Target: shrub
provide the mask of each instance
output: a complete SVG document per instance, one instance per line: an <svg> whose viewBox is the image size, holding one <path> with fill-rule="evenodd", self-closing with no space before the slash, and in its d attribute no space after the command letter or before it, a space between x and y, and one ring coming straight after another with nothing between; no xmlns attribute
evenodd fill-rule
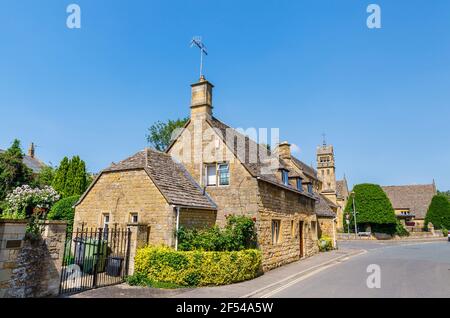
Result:
<svg viewBox="0 0 450 318"><path fill-rule="evenodd" d="M428 223L432 223L435 229L450 228L450 203L446 197L442 195L437 195L433 197L433 198L426 215L425 222L425 226L428 227Z"/></svg>
<svg viewBox="0 0 450 318"><path fill-rule="evenodd" d="M442 229L443 236L446 237L448 236L449 231L446 229Z"/></svg>
<svg viewBox="0 0 450 318"><path fill-rule="evenodd" d="M47 216L48 220L63 220L67 221L67 228L70 232L73 226L74 214L75 211L73 207L78 200L81 197L77 195L65 198L64 198L57 202L51 209Z"/></svg>
<svg viewBox="0 0 450 318"><path fill-rule="evenodd" d="M322 236L319 240L318 242L319 248L320 251L323 252L329 251L333 249L333 241L330 237L326 236Z"/></svg>
<svg viewBox="0 0 450 318"><path fill-rule="evenodd" d="M396 234L401 237L409 236L410 234L405 228L402 223L398 220L397 221L395 230L395 234Z"/></svg>
<svg viewBox="0 0 450 318"><path fill-rule="evenodd" d="M355 208L357 212L356 220L358 225L370 224L372 228L372 232L376 232L393 234L395 231L397 220L393 207L388 197L379 185L371 184L360 184L355 186L353 190L355 193ZM346 214L350 214L350 230L354 229L353 204L353 199L350 197L345 208L345 212L343 215L345 225L346 223L345 218Z"/></svg>
<svg viewBox="0 0 450 318"><path fill-rule="evenodd" d="M230 284L255 278L260 274L262 257L261 252L257 250L248 250L225 252L185 251L177 251L168 247L153 247L149 246L138 250L135 259L135 274L131 279L132 283L140 285L168 284L176 286L190 287L191 286L205 286Z"/></svg>
<svg viewBox="0 0 450 318"><path fill-rule="evenodd" d="M182 251L202 250L205 251L237 251L256 247L256 234L255 223L251 218L244 216L239 216L231 215L227 217L227 224L223 230L217 226L211 228L200 230L180 228L177 234L179 242L178 245L178 249Z"/></svg>

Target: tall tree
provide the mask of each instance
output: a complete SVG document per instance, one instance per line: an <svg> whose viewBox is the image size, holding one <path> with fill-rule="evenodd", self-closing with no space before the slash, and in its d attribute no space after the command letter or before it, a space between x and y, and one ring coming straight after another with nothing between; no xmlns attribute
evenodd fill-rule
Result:
<svg viewBox="0 0 450 318"><path fill-rule="evenodd" d="M171 141L172 135L175 129L183 127L190 118L183 118L185 119L169 120L165 122L158 121L148 128L147 140L149 144L159 151L164 151L169 145Z"/></svg>
<svg viewBox="0 0 450 318"><path fill-rule="evenodd" d="M450 203L446 196L442 195L437 195L433 197L433 198L426 215L425 222L426 227L431 222L436 229L440 229L444 228L446 229L450 229Z"/></svg>
<svg viewBox="0 0 450 318"><path fill-rule="evenodd" d="M70 161L69 166L68 172L67 172L64 190L64 196L67 197L75 195L75 182L77 175L78 171L78 167L80 159L78 156L74 156Z"/></svg>
<svg viewBox="0 0 450 318"><path fill-rule="evenodd" d="M87 179L86 166L84 161L79 158L78 158L77 162L76 173L74 181L73 195L79 195L83 194L87 187Z"/></svg>
<svg viewBox="0 0 450 318"><path fill-rule="evenodd" d="M44 166L36 177L36 184L38 187L51 186L53 182L55 175L55 170L54 168L49 166Z"/></svg>
<svg viewBox="0 0 450 318"><path fill-rule="evenodd" d="M66 180L68 171L69 170L70 162L68 158L64 157L60 163L60 164L56 171L54 179L52 183L52 187L61 195L64 195L65 185Z"/></svg>
<svg viewBox="0 0 450 318"><path fill-rule="evenodd" d="M393 207L388 197L379 185L371 184L359 184L354 187L353 191L354 193L355 209L357 213L356 218L357 225L371 225L373 231L386 232L395 232L397 221ZM349 199L343 215L344 219L344 224L346 224L346 214L350 214L350 229L354 228L353 199L352 195Z"/></svg>
<svg viewBox="0 0 450 318"><path fill-rule="evenodd" d="M10 148L5 152L0 155L0 201L6 197L7 193L11 191L15 188L33 182L33 176L32 172L23 162L23 153L20 144L19 140L15 139L12 144Z"/></svg>

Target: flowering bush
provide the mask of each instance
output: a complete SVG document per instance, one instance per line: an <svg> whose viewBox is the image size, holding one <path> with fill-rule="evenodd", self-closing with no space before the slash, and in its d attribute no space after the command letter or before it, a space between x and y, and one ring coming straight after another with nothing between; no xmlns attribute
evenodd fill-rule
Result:
<svg viewBox="0 0 450 318"><path fill-rule="evenodd" d="M6 198L6 206L7 210L6 215L20 215L24 217L30 216L33 209L38 209L42 211L48 211L53 204L60 199L59 195L52 187L46 186L42 189L36 188L32 188L28 185L24 185L13 190Z"/></svg>

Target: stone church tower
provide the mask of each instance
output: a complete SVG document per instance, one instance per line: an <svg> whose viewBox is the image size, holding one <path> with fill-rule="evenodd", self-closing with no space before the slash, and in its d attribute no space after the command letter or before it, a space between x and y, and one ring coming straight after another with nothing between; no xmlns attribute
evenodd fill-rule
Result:
<svg viewBox="0 0 450 318"><path fill-rule="evenodd" d="M328 145L324 142L325 143L317 148L317 163L318 177L322 180L322 184L321 193L325 195L329 199L336 204L336 182L335 165L334 150L332 145Z"/></svg>

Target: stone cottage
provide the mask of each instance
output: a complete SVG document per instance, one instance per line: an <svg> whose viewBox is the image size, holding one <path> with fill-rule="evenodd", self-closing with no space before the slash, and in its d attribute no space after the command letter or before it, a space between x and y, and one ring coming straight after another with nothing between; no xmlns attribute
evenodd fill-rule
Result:
<svg viewBox="0 0 450 318"><path fill-rule="evenodd" d="M176 246L175 230L177 226L184 226L190 228L201 228L213 226L216 221L217 207L210 198L191 177L182 165L173 161L170 155L149 149L145 149L126 159L102 171L76 204L75 209L74 228L89 227L98 227L107 228L116 225L123 227L129 224L146 224L148 228L147 242L151 244L164 244L170 246Z"/></svg>

